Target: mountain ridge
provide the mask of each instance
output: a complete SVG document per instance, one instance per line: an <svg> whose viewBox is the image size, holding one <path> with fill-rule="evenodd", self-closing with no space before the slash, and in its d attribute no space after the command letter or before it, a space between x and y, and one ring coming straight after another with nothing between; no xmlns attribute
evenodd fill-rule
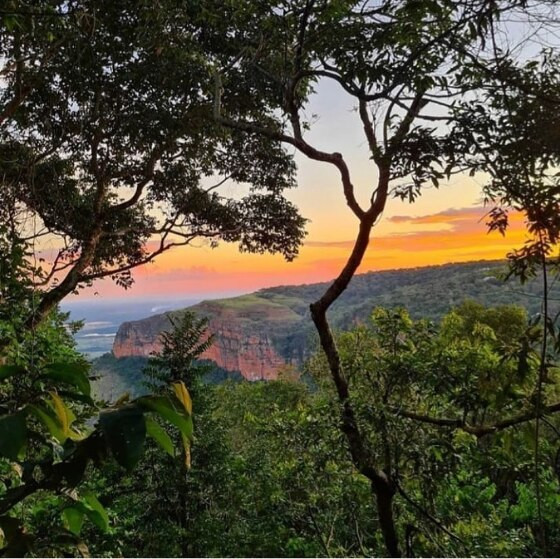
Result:
<svg viewBox="0 0 560 559"><path fill-rule="evenodd" d="M229 298L204 301L186 308L207 318L209 331L214 334L215 342L202 357L214 362L224 370L240 372L247 380L267 380L276 378L283 366L301 364L310 352L309 338L313 331L309 313L309 304L318 298L330 282L312 284L288 285L265 288L249 294ZM414 318L438 319L467 298L492 306L515 303L523 306L530 312L537 312L542 290L538 281L523 285L523 291L499 280L498 275L506 269L504 261L482 261L363 273L356 275L346 291L329 311L334 328L346 328L368 319L375 306L405 306ZM159 334L172 326L169 317L178 316L184 309L121 324L114 341L113 352L116 357L145 356L160 349Z"/></svg>

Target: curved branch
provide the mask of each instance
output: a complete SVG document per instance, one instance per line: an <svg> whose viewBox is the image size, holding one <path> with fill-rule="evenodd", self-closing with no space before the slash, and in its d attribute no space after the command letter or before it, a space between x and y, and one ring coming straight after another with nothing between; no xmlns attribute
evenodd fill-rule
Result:
<svg viewBox="0 0 560 559"><path fill-rule="evenodd" d="M391 411L396 415L420 422L440 427L447 427L459 429L474 435L479 438L491 434L507 429L507 428L531 421L540 417L560 412L560 402L547 406L543 406L540 414L535 410L523 413L491 424L483 425L472 425L460 418L441 418L417 413L405 410L395 407L390 407Z"/></svg>
<svg viewBox="0 0 560 559"><path fill-rule="evenodd" d="M300 124L294 109L289 110L294 131L294 137L283 132L264 127L252 122L229 119L221 115L221 100L222 88L220 76L216 71L215 76L214 120L223 126L266 137L293 146L309 158L316 161L325 162L335 166L339 171L347 204L356 216L361 219L365 213L356 200L348 166L341 153L335 152L329 153L317 149L306 142L302 137Z"/></svg>
<svg viewBox="0 0 560 559"><path fill-rule="evenodd" d="M375 129L368 113L368 107L367 102L360 98L359 103L359 114L362 122L364 133L366 137L370 151L376 163L380 157L380 152L375 133Z"/></svg>

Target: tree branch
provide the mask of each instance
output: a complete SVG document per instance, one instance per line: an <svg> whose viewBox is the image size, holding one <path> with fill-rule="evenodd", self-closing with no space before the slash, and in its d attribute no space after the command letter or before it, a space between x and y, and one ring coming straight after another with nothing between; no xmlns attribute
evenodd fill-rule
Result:
<svg viewBox="0 0 560 559"><path fill-rule="evenodd" d="M542 407L542 413L540 414L535 410L523 413L491 424L483 425L473 425L469 424L461 418L442 418L416 413L392 406L389 408L395 415L405 417L412 420L440 427L447 427L459 429L474 435L479 438L491 434L504 430L510 427L518 425L535 419L540 416L548 415L560 412L560 402L551 405Z"/></svg>
<svg viewBox="0 0 560 559"><path fill-rule="evenodd" d="M341 154L337 152L330 153L319 150L307 143L303 138L297 110L294 106L289 110L294 136L275 130L258 125L252 122L234 120L221 116L221 100L222 88L220 76L216 71L215 80L214 119L223 126L254 134L258 134L274 140L292 145L312 160L329 163L335 166L339 171L347 204L356 216L361 218L365 213L355 198L353 185L351 181L349 169ZM290 88L294 86L292 81Z"/></svg>

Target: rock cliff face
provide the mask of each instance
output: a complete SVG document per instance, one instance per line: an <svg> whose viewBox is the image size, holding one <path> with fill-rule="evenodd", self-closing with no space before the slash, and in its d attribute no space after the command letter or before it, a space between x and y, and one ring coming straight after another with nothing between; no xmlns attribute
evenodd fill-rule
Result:
<svg viewBox="0 0 560 559"><path fill-rule="evenodd" d="M290 332L302 322L303 317L289 308L255 296L247 296L232 299L204 302L194 306L189 309L209 319L208 329L214 336L214 343L201 357L215 362L218 366L226 370L240 372L247 380L269 380L277 378L278 372L284 365L298 360L296 352L291 351L284 341L290 337ZM171 327L169 316L177 312L154 316L143 320L122 323L114 340L113 352L116 357L135 356L148 356L161 348L160 334Z"/></svg>
<svg viewBox="0 0 560 559"><path fill-rule="evenodd" d="M309 304L319 298L326 288L326 284L309 284L297 286L282 286L264 289L252 294L234 298L204 302L189 308L209 320L209 330L215 335L215 342L204 356L226 370L240 372L247 380L274 379L284 364L301 364L317 342L310 343L310 333L314 331L309 315ZM357 275L346 291L328 313L334 328L347 329L357 322L367 323L375 306L393 307L402 306L408 308L414 318L427 318L437 321L452 308L466 299L471 299L487 305L518 303L527 308L531 313L538 312L541 289L538 279L526 287L534 292L531 296L519 295L501 282L494 281L495 272L502 270L504 263L483 261L412 269L375 272ZM133 356L146 356L160 348L159 335L170 326L169 313L138 321L125 323L120 328L115 339L113 351L116 357Z"/></svg>

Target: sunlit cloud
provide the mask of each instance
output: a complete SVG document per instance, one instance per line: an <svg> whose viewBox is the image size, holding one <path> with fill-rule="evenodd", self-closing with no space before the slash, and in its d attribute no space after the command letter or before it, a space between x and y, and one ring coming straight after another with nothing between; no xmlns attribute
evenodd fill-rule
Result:
<svg viewBox="0 0 560 559"><path fill-rule="evenodd" d="M426 215L418 216L397 215L388 218L387 221L395 223L430 224L438 223L452 226L459 222L466 222L470 223L482 221L487 216L489 212L488 208L481 206L458 208L451 208L444 211Z"/></svg>
<svg viewBox="0 0 560 559"><path fill-rule="evenodd" d="M520 213L511 213L509 230L505 236L495 232L489 232L487 227L488 215L488 209L483 207L470 207L472 208L451 209L433 214L418 216L395 216L387 218L388 222L399 225L403 224L412 225L439 224L440 228L427 230L420 228L414 231L401 232L397 229L392 233L381 236L372 235L369 252L389 250L395 251L395 259L398 251L438 251L448 249L476 248L473 254L483 250L487 251L489 247L506 247L511 248L515 244L523 241L526 236L523 217ZM337 249L350 249L354 244L354 240L342 240L338 241L311 241L305 244L311 247Z"/></svg>

